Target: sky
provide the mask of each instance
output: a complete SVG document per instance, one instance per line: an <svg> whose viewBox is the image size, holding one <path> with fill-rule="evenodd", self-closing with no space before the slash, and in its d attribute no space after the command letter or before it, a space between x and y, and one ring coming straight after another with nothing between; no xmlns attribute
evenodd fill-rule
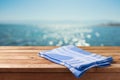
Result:
<svg viewBox="0 0 120 80"><path fill-rule="evenodd" d="M89 20L107 20L120 21L120 0L0 0L0 21L12 21L19 20L17 21L30 20L52 20L50 21L59 20L63 21L66 20L80 21Z"/></svg>

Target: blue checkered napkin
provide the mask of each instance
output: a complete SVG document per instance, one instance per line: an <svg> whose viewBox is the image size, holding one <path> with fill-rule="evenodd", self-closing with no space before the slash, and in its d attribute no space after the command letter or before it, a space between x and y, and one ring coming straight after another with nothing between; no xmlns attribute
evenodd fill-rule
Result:
<svg viewBox="0 0 120 80"><path fill-rule="evenodd" d="M78 78L85 72L89 69L93 67L102 67L109 66L113 60L112 57L107 57L96 54L91 53L76 47L77 46L69 45L67 46L65 46L51 50L45 51L39 53L39 56L43 57L49 60L58 64L64 65L65 66Z"/></svg>

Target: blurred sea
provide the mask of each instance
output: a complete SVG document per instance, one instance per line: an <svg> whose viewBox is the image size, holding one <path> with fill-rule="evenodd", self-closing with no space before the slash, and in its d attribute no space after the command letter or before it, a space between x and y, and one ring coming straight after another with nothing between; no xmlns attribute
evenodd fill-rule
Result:
<svg viewBox="0 0 120 80"><path fill-rule="evenodd" d="M0 46L53 46L51 45L57 46L61 46L71 44L78 46L120 46L120 27L118 26L82 26L75 24L41 24L37 25L23 24L0 24Z"/></svg>

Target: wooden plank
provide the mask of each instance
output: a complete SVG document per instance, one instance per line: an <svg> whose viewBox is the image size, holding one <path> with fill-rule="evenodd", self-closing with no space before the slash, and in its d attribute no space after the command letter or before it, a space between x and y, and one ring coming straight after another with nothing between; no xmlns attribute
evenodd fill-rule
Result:
<svg viewBox="0 0 120 80"><path fill-rule="evenodd" d="M89 50L83 49L89 52L96 53L120 53L120 50ZM9 52L9 53L14 52L22 52L20 53L25 52L36 52L37 53L41 51L45 51L41 49L42 50L24 50L18 49L20 50L0 50L1 52L0 53ZM48 50L47 48L46 50Z"/></svg>
<svg viewBox="0 0 120 80"><path fill-rule="evenodd" d="M39 52L0 52L1 57L3 55L38 55ZM105 52L107 53L99 52L94 53L97 54L108 56L120 56L120 53L113 53Z"/></svg>
<svg viewBox="0 0 120 80"><path fill-rule="evenodd" d="M43 50L47 50L57 48L56 46L50 46L52 47L44 46L46 47L40 46L5 46L1 46L0 49L0 80L120 80L120 47L79 47L81 48L90 52L91 52L102 55L107 56L112 56L114 60L111 66L103 68L96 68L96 67L89 70L80 78L75 78L71 72L65 67L54 63L38 56L38 53Z"/></svg>
<svg viewBox="0 0 120 80"><path fill-rule="evenodd" d="M10 64L1 63L0 66L0 72L10 72L8 71L17 72L15 71L23 72L27 71L28 72L49 72L47 71L52 72L69 72L67 68L63 66L55 64L32 64L32 65L28 63L24 64L18 64L20 63L16 64L14 64L8 63ZM117 72L120 73L120 65L118 64L112 64L111 66L102 68L93 68L87 71L90 72L111 72L109 73L113 72Z"/></svg>
<svg viewBox="0 0 120 80"><path fill-rule="evenodd" d="M66 72L62 73L63 72L59 73L61 72L57 73L46 73L48 72L42 73L36 73L38 72L34 73L18 73L20 72L16 73L11 73L7 72L9 73L0 73L0 80L120 80L120 73L86 73L80 78L75 78L72 73L66 73L68 72L64 73Z"/></svg>
<svg viewBox="0 0 120 80"><path fill-rule="evenodd" d="M42 59L42 61L46 61L47 62L49 60L45 60L45 59L40 57L37 55L24 55L26 54L22 55L12 55L9 54L5 55L0 55L0 62L5 62L9 61L12 62L9 60L13 60L14 63L14 60L19 61L17 60L22 60L19 62L22 62L26 60L29 60L26 62L37 61L35 62L40 62ZM116 62L120 63L120 57L116 55L114 56L112 56L114 60L115 63L118 63ZM107 54L107 56L108 56L108 55Z"/></svg>
<svg viewBox="0 0 120 80"><path fill-rule="evenodd" d="M67 68L63 67L59 67L61 66L56 64L55 64L45 59L38 56L39 51L41 51L41 49L44 50L52 49L53 48L57 48L53 46L54 47L38 47L40 46L34 47L35 46L31 47L33 46L27 47L22 47L24 46L18 47L15 46L11 47L13 46L7 47L9 46L3 47L5 46L1 47L0 48L0 61L1 65L0 63L1 67L0 70L1 70L6 67L7 68L17 68L17 66L20 71L20 68L24 68L25 66L26 70L28 68L40 68L44 69L41 66L47 65L49 69L49 67L57 68L58 67L65 69ZM119 62L120 64L120 59L119 55L120 57L119 50L120 52L120 47L82 47L84 48L91 52L97 52L95 53L100 54L106 56L112 56L114 59L113 65L114 64L120 65ZM110 66L113 68L109 68L105 70L109 70L107 71L110 72L110 69L114 70L115 72L117 68L118 72L120 72L118 66L116 69L116 66ZM55 67L54 66L54 65L58 65ZM55 69L52 70L54 71L57 69L53 70ZM98 70L97 70L98 72L100 71ZM111 50L114 49L116 50ZM118 53L115 53L116 52Z"/></svg>
<svg viewBox="0 0 120 80"><path fill-rule="evenodd" d="M70 73L0 73L0 80L9 80L7 79L12 80L76 80L76 78Z"/></svg>
<svg viewBox="0 0 120 80"><path fill-rule="evenodd" d="M114 72L112 73L86 73L80 78L77 80L120 80L120 73L116 73Z"/></svg>

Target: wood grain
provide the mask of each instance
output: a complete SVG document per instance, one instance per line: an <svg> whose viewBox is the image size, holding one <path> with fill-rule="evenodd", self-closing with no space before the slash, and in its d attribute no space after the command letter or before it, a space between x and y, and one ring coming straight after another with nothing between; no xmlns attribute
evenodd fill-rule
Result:
<svg viewBox="0 0 120 80"><path fill-rule="evenodd" d="M44 72L40 73L42 72L38 73L39 72L33 73L21 73L17 72L19 73L0 73L0 80L120 80L120 73L88 73L84 74L81 78L75 78L72 73L64 73L66 72L62 73L62 72L57 73L53 72L54 73L47 73L49 72L43 73Z"/></svg>
<svg viewBox="0 0 120 80"><path fill-rule="evenodd" d="M41 51L45 50L49 50L59 47L53 46L17 46L1 46L0 49L0 80L36 80L43 80L41 79L48 80L52 80L54 77L54 80L120 80L120 47L116 46L116 47L97 47L98 46L90 47L78 47L80 48L93 53L99 54L105 56L112 56L114 60L111 66L103 68L93 68L87 71L83 77L79 79L76 79L66 67L59 65L45 59L38 56L38 53ZM97 78L98 76L99 78L99 79ZM9 77L4 77L7 76ZM112 76L113 75L115 76Z"/></svg>

